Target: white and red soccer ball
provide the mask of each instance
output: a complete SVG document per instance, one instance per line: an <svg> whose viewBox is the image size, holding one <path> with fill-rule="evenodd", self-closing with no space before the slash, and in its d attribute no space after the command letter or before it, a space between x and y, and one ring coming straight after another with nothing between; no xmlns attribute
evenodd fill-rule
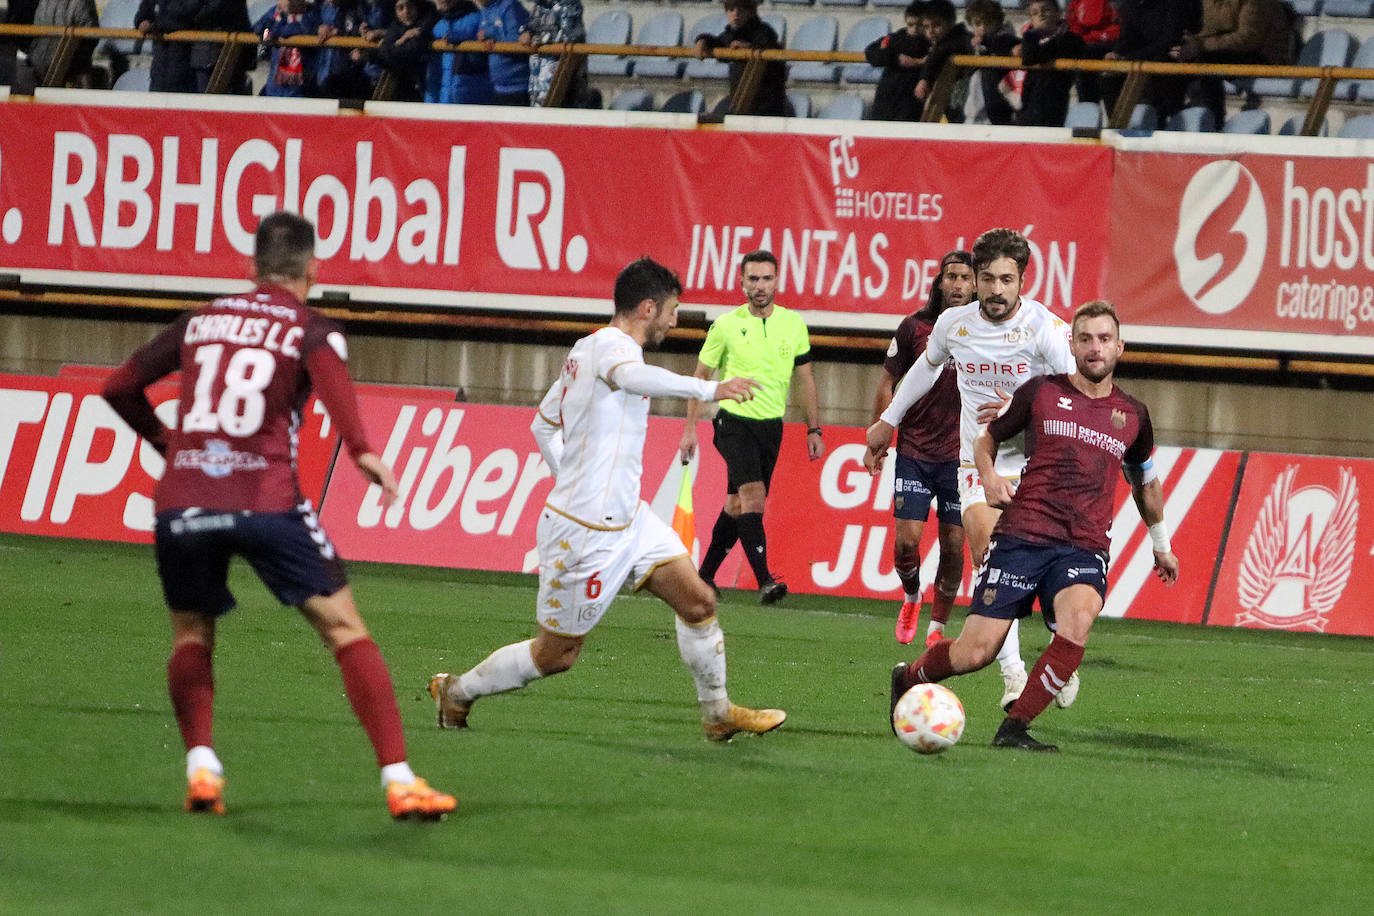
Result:
<svg viewBox="0 0 1374 916"><path fill-rule="evenodd" d="M938 754L955 744L961 736L965 725L965 713L960 701L953 691L939 684L923 683L912 687L900 698L893 711L893 726L898 738L911 749L922 754Z"/></svg>

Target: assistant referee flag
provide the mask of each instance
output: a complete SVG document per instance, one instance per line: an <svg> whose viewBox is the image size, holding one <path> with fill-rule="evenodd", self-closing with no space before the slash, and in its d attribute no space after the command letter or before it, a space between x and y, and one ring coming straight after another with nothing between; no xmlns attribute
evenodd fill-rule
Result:
<svg viewBox="0 0 1374 916"><path fill-rule="evenodd" d="M695 540L695 525L692 495L692 482L690 466L683 463L681 481L677 503L674 510L671 527L678 535L687 549L692 551Z"/></svg>

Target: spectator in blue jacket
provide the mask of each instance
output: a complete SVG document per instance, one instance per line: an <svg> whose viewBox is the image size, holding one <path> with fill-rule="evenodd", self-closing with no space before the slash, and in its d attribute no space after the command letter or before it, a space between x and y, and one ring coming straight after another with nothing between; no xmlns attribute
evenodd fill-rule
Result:
<svg viewBox="0 0 1374 916"><path fill-rule="evenodd" d="M296 46L275 45L271 48L269 70L267 80L260 94L267 96L300 97L314 94L313 78L317 51ZM319 11L307 0L278 0L277 6L259 19L252 29L266 41L304 35L317 36L320 24Z"/></svg>
<svg viewBox="0 0 1374 916"><path fill-rule="evenodd" d="M490 104L525 107L529 105L529 85L530 69L528 56L519 54L498 54L488 54L488 66L493 91ZM518 42L529 17L529 13L518 0L477 0L481 13L481 29L477 38L490 44L496 42Z"/></svg>
<svg viewBox="0 0 1374 916"><path fill-rule="evenodd" d="M434 52L430 57L427 71L424 101L459 104L486 104L490 100L492 86L488 73L488 55L482 53ZM436 0L437 16L431 30L432 38L453 44L476 40L480 31L480 11L472 0Z"/></svg>
<svg viewBox="0 0 1374 916"><path fill-rule="evenodd" d="M372 93L373 83L366 72L363 54L356 49L340 48L324 48L317 54L313 80L321 96L331 98L368 99ZM385 28L385 6L369 7L360 0L323 0L319 6L320 24L318 34L322 40L338 37L360 37L372 27ZM369 11L376 19L375 23L369 20Z"/></svg>

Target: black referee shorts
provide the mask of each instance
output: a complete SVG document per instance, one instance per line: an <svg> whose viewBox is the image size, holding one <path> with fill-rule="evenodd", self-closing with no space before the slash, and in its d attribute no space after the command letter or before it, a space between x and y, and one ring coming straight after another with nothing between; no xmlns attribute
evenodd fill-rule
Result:
<svg viewBox="0 0 1374 916"><path fill-rule="evenodd" d="M736 494L741 485L761 481L767 491L779 455L783 430L782 418L760 420L738 417L721 409L713 422L714 445L723 458L727 467L728 494Z"/></svg>

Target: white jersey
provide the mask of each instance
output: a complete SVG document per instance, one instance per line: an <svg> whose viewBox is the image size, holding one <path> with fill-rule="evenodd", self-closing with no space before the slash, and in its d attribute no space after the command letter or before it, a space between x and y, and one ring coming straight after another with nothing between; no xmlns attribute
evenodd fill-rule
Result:
<svg viewBox="0 0 1374 916"><path fill-rule="evenodd" d="M973 444L982 429L977 419L978 409L985 404L1000 401L999 393L1010 394L1032 377L1056 373L1073 373L1077 369L1069 346L1071 327L1038 302L1023 297L1013 318L994 323L983 316L978 302L947 309L939 316L929 336L923 357L929 367L942 367L947 360L954 360L961 403L960 424L960 461L963 466L973 467ZM1000 444L994 469L1004 476L1018 476L1025 462L1022 438L1018 437ZM892 423L886 411L882 419Z"/></svg>
<svg viewBox="0 0 1374 916"><path fill-rule="evenodd" d="M713 400L717 384L644 365L641 345L620 329L609 325L576 342L566 358L560 375L541 401L535 422L536 437L557 478L546 504L552 510L593 529L616 530L629 526L640 503L643 448L646 437L651 395L671 395ZM555 433L561 428L561 449L548 449L539 427Z"/></svg>

